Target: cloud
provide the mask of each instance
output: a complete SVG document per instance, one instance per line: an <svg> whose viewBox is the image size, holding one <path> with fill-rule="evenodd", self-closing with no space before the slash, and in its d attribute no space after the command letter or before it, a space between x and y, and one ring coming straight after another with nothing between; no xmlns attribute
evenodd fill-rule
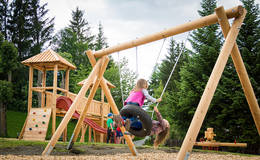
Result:
<svg viewBox="0 0 260 160"><path fill-rule="evenodd" d="M124 42L133 40L138 37L139 38L148 35L156 33L165 29L173 27L199 18L198 10L201 9L200 4L202 0L75 0L42 0L41 3L49 2L47 8L50 8L50 15L55 17L55 26L56 30L63 28L68 25L71 18L71 12L78 6L80 9L85 11L86 17L91 27L93 33L94 35L97 31L99 21L103 24L104 32L110 46L113 46ZM162 43L162 41L159 41L138 47L139 56L138 61L139 61L140 75L141 77L148 78L151 72L152 68L155 64L155 60L157 56ZM122 51L120 55L128 57L129 61L129 65L132 70L135 70L135 48ZM240 0L218 0L217 5L219 6L223 5L225 9L227 9L241 4ZM175 36L174 39L180 42L185 40L187 33ZM168 44L166 41L161 58L163 58L167 51ZM254 1L259 4L260 0Z"/></svg>

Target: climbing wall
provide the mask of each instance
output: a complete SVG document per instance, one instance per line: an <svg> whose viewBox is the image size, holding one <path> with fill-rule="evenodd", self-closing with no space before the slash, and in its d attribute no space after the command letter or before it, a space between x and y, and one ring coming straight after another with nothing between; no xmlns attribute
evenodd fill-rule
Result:
<svg viewBox="0 0 260 160"><path fill-rule="evenodd" d="M27 125L26 123L25 131L23 137L24 140L31 140L44 141L46 136L47 131L50 118L51 114L51 108L31 108L30 112L27 118Z"/></svg>

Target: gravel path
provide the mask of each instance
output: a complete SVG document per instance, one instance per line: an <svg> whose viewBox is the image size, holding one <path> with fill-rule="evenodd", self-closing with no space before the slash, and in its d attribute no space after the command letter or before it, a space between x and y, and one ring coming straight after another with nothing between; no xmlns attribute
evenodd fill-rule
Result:
<svg viewBox="0 0 260 160"><path fill-rule="evenodd" d="M164 160L175 159L177 155L177 153L172 153L159 152L155 153L140 153L137 157L130 155L132 154L127 153L112 155L107 155L95 156L91 155L87 156L88 155L74 156L38 156L18 155L0 155L0 159L24 160L32 160L30 159L37 160ZM223 155L225 154L207 153L192 153L190 160L260 160L260 156L253 156L251 157L243 156L228 154Z"/></svg>

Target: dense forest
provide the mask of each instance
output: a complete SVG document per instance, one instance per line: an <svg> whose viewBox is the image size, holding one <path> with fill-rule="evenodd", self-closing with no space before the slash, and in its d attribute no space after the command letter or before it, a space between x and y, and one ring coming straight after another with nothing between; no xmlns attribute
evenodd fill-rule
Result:
<svg viewBox="0 0 260 160"><path fill-rule="evenodd" d="M85 53L86 50L99 50L108 47L107 39L104 35L105 28L103 28L101 21L97 27L98 31L97 35L92 34L90 26L86 17L86 11L82 10L78 7L72 11L69 25L56 32L54 31L55 17L48 17L48 4L41 4L39 0L1 0L0 5L0 99L0 137L7 137L6 118L6 110L13 110L23 112L27 112L28 73L28 68L20 62L42 52L47 48L51 48L69 61L78 68L74 71L70 71L70 92L78 93L81 87L76 84L87 77L92 68ZM159 105L159 109L162 114L171 124L171 133L170 138L166 144L169 145L180 145L187 131L192 118L213 68L224 40L219 24L215 24L210 26L191 31L187 39L193 49L186 48L184 43L179 43L171 37L167 42L167 56L163 59L162 63L157 65L149 80L150 90L153 96L159 97L167 81L172 67L176 62L178 55L182 50L183 53L165 91L162 102ZM230 57L223 73L201 129L198 138L204 137L204 131L209 127L213 127L218 141L229 142L243 142L248 143L248 147L239 150L246 153L260 153L260 139L250 111L241 85L231 58ZM256 4L255 0L240 0L248 13L240 30L237 42L258 102L260 97L260 15L259 4ZM113 84L118 87L112 90L112 94L119 109L122 108L122 99L121 95L127 95L134 85L137 75L127 67L127 59L122 59L120 64L116 63L111 56L110 61L104 76ZM214 10L217 6L217 0L201 0L201 9L197 11L201 17L213 14ZM40 85L41 81L41 75L39 71L34 76L36 80L34 86ZM62 79L64 72L58 74L59 85L62 85ZM52 77L51 74L47 80L47 83L51 83ZM37 100L32 104L37 105ZM122 94L119 86L122 86ZM35 93L34 97L40 96ZM94 98L99 98L99 94Z"/></svg>

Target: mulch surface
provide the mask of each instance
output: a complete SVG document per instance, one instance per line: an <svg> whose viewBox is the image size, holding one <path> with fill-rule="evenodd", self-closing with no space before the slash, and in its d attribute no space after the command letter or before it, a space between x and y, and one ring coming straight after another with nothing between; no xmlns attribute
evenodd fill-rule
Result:
<svg viewBox="0 0 260 160"><path fill-rule="evenodd" d="M137 148L138 156L132 156L131 152L127 146L113 146L89 145L81 145L79 146L75 145L72 150L66 150L66 147L64 145L56 144L55 148L49 156L40 156L44 149L44 146L22 146L16 147L0 148L0 159L25 160L31 159L40 160L64 160L62 159L69 160L83 160L87 159L94 160L161 160L176 159L177 154L177 150L170 148L160 148L156 150L152 148ZM230 154L212 153L193 152L190 157L191 160L260 160L260 156L243 156Z"/></svg>

